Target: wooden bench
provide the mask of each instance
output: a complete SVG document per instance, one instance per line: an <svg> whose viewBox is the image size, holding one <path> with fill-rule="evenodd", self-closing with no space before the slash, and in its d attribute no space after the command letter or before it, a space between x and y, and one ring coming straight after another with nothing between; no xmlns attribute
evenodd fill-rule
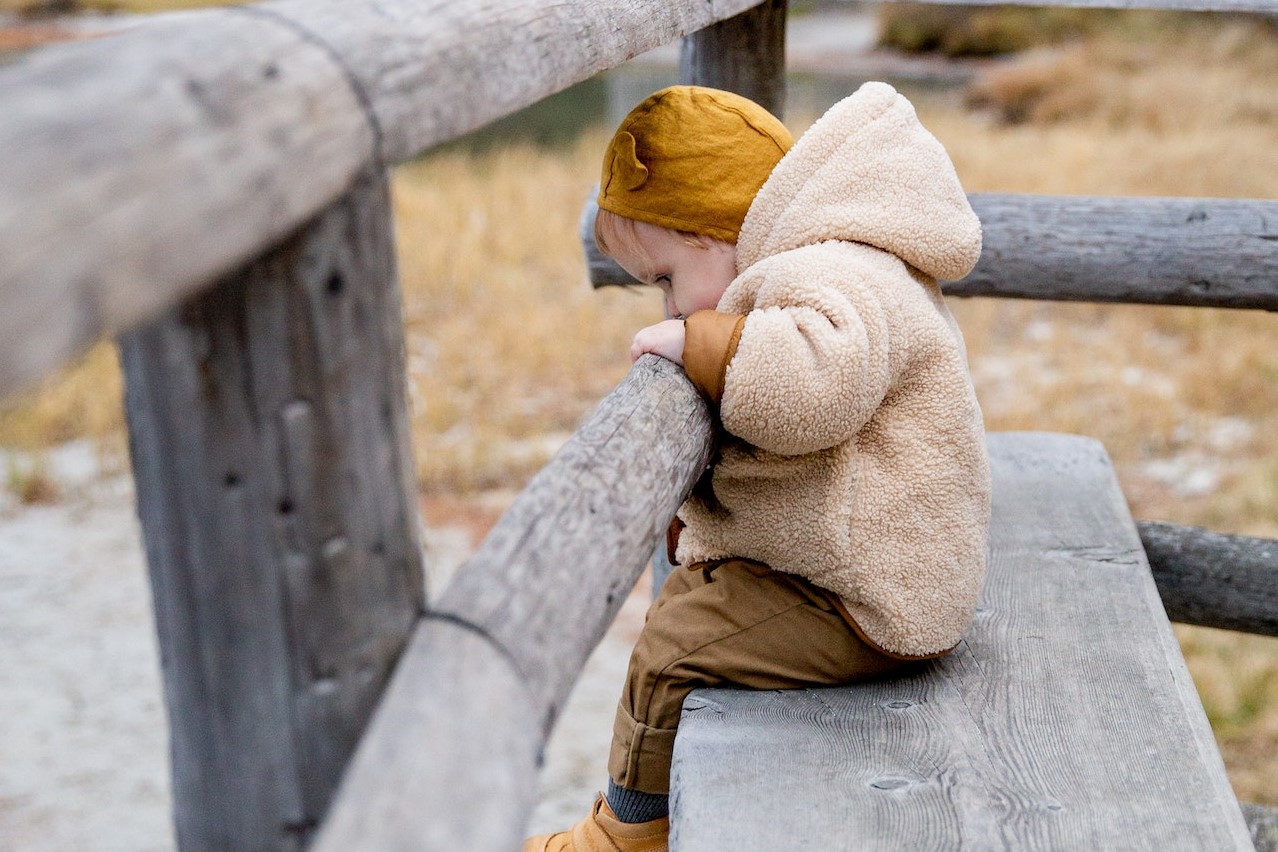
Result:
<svg viewBox="0 0 1278 852"><path fill-rule="evenodd" d="M994 486L989 571L983 599L968 635L954 653L915 676L849 687L765 692L705 688L688 697L674 756L671 848L680 852L798 849L1252 849L1247 826L1229 784L1213 735L1163 608L1133 522L1103 446L1091 439L1053 434L996 434L989 437Z"/></svg>

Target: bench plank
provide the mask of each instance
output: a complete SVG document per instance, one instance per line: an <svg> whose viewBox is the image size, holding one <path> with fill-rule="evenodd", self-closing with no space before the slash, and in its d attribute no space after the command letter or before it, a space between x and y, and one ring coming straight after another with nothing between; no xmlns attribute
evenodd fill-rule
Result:
<svg viewBox="0 0 1278 852"><path fill-rule="evenodd" d="M989 438L994 479L992 553L983 600L969 635L954 653L913 677L858 686L790 691L698 690L686 703L673 766L672 848L681 852L726 849L1053 849L1126 848L1217 850L1253 848L1208 723L1163 610L1135 529L1103 447L1090 439L1048 434L1003 434Z"/></svg>

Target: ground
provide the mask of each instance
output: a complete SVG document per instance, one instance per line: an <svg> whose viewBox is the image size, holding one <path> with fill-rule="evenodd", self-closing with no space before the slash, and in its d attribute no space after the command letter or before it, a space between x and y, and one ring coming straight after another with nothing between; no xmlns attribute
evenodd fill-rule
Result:
<svg viewBox="0 0 1278 852"><path fill-rule="evenodd" d="M0 489L0 650L0 719L0 848L40 852L93 849L99 852L159 852L175 848L171 828L166 725L150 595L129 478L96 479L92 449L84 445L70 445L53 454L53 464L65 498L54 505L20 505L13 495ZM604 784L609 735L629 649L641 625L651 587L643 578L587 665L549 744L540 802L529 829L551 831L579 820ZM466 501L434 499L424 504L426 557L437 586L472 550L511 495L498 492Z"/></svg>

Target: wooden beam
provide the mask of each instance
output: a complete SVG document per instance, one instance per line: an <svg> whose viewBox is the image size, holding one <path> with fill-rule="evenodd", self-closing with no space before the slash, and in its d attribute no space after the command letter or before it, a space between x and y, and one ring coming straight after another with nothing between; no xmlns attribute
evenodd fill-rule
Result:
<svg viewBox="0 0 1278 852"><path fill-rule="evenodd" d="M1278 852L1278 809L1262 805L1247 803L1242 803L1241 807L1249 829L1252 841L1255 847L1255 852Z"/></svg>
<svg viewBox="0 0 1278 852"><path fill-rule="evenodd" d="M738 13L760 0L486 0L467 3L427 0L283 0L271 3L160 16L104 38L52 46L0 69L0 399L31 383L96 340L148 319L273 245L337 198L371 158L384 164L400 162L655 47Z"/></svg>
<svg viewBox="0 0 1278 852"><path fill-rule="evenodd" d="M506 851L517 847L533 802L535 759L586 659L624 601L671 516L707 464L711 429L709 412L680 368L655 356L644 356L506 512L474 557L462 567L421 629L433 635L466 634L472 647L465 654L430 650L426 640L402 665L352 763L314 850L318 852L344 852L351 849L454 849Z"/></svg>
<svg viewBox="0 0 1278 852"><path fill-rule="evenodd" d="M455 850L505 852L517 849L536 799L537 779L545 738L543 708L534 704L523 673L516 670L504 650L471 626L430 616L417 627L316 840L311 852Z"/></svg>
<svg viewBox="0 0 1278 852"><path fill-rule="evenodd" d="M1181 11L1252 12L1273 14L1278 9L1278 5L1272 0L1052 0L1048 2L1044 0L910 0L929 5L973 5L980 6L1003 5L1019 5L1088 8L1173 10Z"/></svg>
<svg viewBox="0 0 1278 852"><path fill-rule="evenodd" d="M170 731L176 833L183 852L233 848L301 850L312 833L425 601L405 394L402 329L388 190L384 172L364 176L347 196L278 248L209 291L121 338L132 460L154 599Z"/></svg>
<svg viewBox="0 0 1278 852"><path fill-rule="evenodd" d="M1217 533L1205 529L1160 522L1141 521L1137 525L1159 592L1170 619L1180 622L1278 637L1278 540Z"/></svg>
<svg viewBox="0 0 1278 852"><path fill-rule="evenodd" d="M961 281L945 285L945 293L958 296L982 296L1278 310L1278 201L1177 198L1089 197L977 194L970 199L985 228L985 246L975 271Z"/></svg>
<svg viewBox="0 0 1278 852"><path fill-rule="evenodd" d="M788 0L768 0L754 8L684 37L681 49L679 79L682 84L705 86L734 92L754 101L779 118L784 116L786 95L785 60L786 21Z"/></svg>
<svg viewBox="0 0 1278 852"><path fill-rule="evenodd" d="M984 250L976 269L962 281L943 284L947 295L1266 309L1278 309L1278 201L1175 198L1111 198L988 194L974 194L969 197L984 227ZM595 286L637 283L593 246L594 200L583 213L581 230L590 279Z"/></svg>

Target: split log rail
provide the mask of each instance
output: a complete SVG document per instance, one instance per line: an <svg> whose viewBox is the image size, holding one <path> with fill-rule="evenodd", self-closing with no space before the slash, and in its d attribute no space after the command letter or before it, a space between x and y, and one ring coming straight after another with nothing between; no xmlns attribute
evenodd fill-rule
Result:
<svg viewBox="0 0 1278 852"><path fill-rule="evenodd" d="M684 36L683 80L736 90L783 111L785 0L480 0L280 0L159 17L104 38L43 49L0 69L0 398L29 386L104 336L120 338L138 502L152 581L172 736L175 829L181 849L511 849L524 831L546 738L580 668L625 598L670 517L707 463L711 417L679 370L646 356L530 485L435 604L425 605L404 388L403 342L387 182L387 168L660 45ZM951 294L1278 309L1278 201L976 196L988 241L980 267ZM1141 530L1168 612L1184 621L1278 635L1274 542L1148 523ZM1066 5L1278 12L1278 0L1083 0ZM596 284L620 278L597 257L590 266Z"/></svg>

